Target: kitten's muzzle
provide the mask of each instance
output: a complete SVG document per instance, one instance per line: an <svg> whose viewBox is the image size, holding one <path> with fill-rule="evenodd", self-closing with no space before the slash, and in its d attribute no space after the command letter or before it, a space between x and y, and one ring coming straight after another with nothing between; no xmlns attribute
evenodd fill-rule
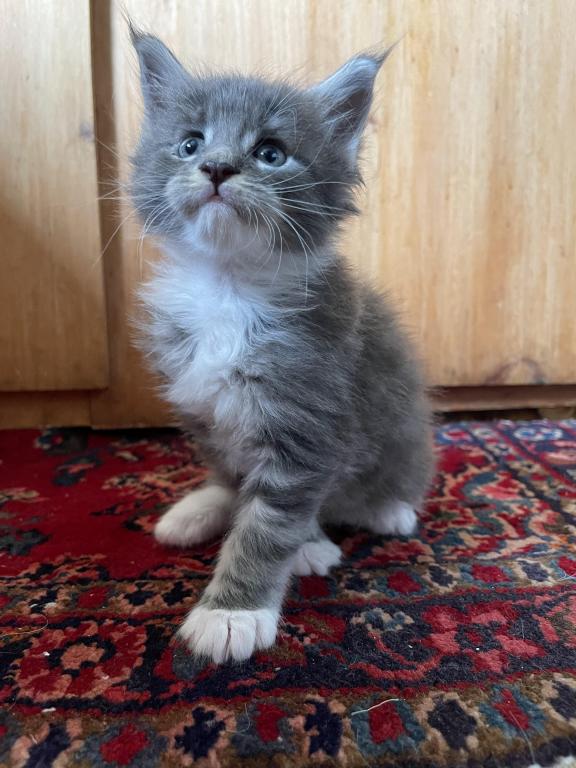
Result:
<svg viewBox="0 0 576 768"><path fill-rule="evenodd" d="M226 162L207 161L200 165L200 169L203 173L207 174L214 185L216 193L220 184L232 176L240 172L237 168Z"/></svg>

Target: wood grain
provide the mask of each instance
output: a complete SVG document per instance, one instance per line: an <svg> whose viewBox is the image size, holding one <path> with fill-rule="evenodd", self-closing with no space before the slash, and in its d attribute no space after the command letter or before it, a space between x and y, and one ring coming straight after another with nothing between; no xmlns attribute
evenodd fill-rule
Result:
<svg viewBox="0 0 576 768"><path fill-rule="evenodd" d="M81 391L59 391L57 392L0 392L0 429L31 428L61 426L87 426L91 425L90 393Z"/></svg>
<svg viewBox="0 0 576 768"><path fill-rule="evenodd" d="M3 79L0 115L0 279L0 390L33 390L86 389L107 385L107 337L99 235L91 76L89 12L88 0L58 0L57 4L32 0L0 0L0 69Z"/></svg>
<svg viewBox="0 0 576 768"><path fill-rule="evenodd" d="M324 76L358 50L401 40L379 77L377 101L369 127L365 157L366 190L361 201L365 214L349 229L345 252L363 275L385 289L401 309L427 363L432 384L450 386L568 384L576 382L576 334L572 308L576 291L576 148L571 138L576 120L576 12L573 3L560 0L308 0L273 3L264 0L195 0L193 13L187 0L125 0L113 3L107 17L108 2L94 2L94 26L110 38L110 81L96 99L114 114L114 146L118 149L120 179L127 179L127 159L137 135L140 102L135 58L129 44L123 8L138 25L161 36L186 63L277 74L291 72L305 81ZM110 388L93 399L95 423L159 424L170 418L151 392L150 381L130 345L126 318L132 311L132 291L157 253L150 244L139 244L139 225L129 218L118 234L113 258L106 265L113 366ZM109 218L117 223L130 213L129 205L122 205Z"/></svg>
<svg viewBox="0 0 576 768"><path fill-rule="evenodd" d="M354 47L370 43L377 28L390 40L404 36L380 77L379 102L370 127L372 152L367 163L367 215L353 227L349 251L360 268L398 299L427 359L432 383L442 385L575 383L576 379L576 325L573 320L573 304L576 293L576 157L572 126L576 124L576 5L564 0L465 0L410 0L366 5L367 13L346 17L336 13L326 29L321 58L333 66Z"/></svg>

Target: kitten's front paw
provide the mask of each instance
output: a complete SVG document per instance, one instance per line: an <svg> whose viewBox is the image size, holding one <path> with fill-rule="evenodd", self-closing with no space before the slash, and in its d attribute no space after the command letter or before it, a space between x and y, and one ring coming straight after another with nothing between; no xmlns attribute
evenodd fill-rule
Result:
<svg viewBox="0 0 576 768"><path fill-rule="evenodd" d="M207 657L218 664L231 659L241 661L249 658L255 650L267 648L274 644L280 612L272 609L242 610L210 609L204 606L198 606L192 610L185 620L178 633L178 637L185 642L190 651L199 656Z"/></svg>
<svg viewBox="0 0 576 768"><path fill-rule="evenodd" d="M299 549L292 562L292 573L299 576L303 576L315 574L323 576L327 575L330 568L336 566L340 563L341 555L341 551L339 547L331 541L327 539L323 539L319 541L310 541L303 544Z"/></svg>
<svg viewBox="0 0 576 768"><path fill-rule="evenodd" d="M229 521L230 511L235 499L234 493L228 488L218 485L208 485L189 493L169 509L155 526L154 535L158 542L165 545L178 546L189 546L207 541L223 533L227 528Z"/></svg>

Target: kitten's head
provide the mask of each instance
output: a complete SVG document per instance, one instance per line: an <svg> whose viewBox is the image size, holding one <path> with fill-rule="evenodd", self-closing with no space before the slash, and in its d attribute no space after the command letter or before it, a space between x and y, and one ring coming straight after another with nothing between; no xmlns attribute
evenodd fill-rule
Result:
<svg viewBox="0 0 576 768"><path fill-rule="evenodd" d="M161 41L152 36L133 32L133 41L139 57L145 111L140 142L133 160L132 196L137 209L144 222L145 230L182 242L194 243L214 251L238 248L257 239L269 248L288 250L303 257L323 244L343 218L355 212L354 189L359 182L358 149L371 103L374 80L385 56L357 55L321 84L303 90L286 83L232 75L197 75L187 72Z"/></svg>

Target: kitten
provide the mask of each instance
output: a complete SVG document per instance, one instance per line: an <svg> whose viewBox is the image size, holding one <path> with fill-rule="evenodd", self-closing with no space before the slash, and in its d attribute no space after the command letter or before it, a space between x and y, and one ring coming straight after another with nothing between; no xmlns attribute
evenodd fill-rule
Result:
<svg viewBox="0 0 576 768"><path fill-rule="evenodd" d="M359 183L358 152L372 97L373 83L385 56L358 55L322 83L304 90L284 82L269 83L255 77L194 75L188 72L156 37L132 31L138 55L145 108L141 138L133 160L132 198L147 232L159 236L165 257L144 289L146 351L165 381L165 396L203 448L212 474L206 484L183 498L165 513L154 531L160 543L193 546L228 531L210 584L178 632L193 653L216 661L241 660L274 643L282 603L291 574L326 574L341 558L340 549L323 533L322 523L346 523L382 534L411 534L433 468L428 405L419 367L389 308L377 294L351 276L335 245L340 223L356 211L354 192Z"/></svg>

